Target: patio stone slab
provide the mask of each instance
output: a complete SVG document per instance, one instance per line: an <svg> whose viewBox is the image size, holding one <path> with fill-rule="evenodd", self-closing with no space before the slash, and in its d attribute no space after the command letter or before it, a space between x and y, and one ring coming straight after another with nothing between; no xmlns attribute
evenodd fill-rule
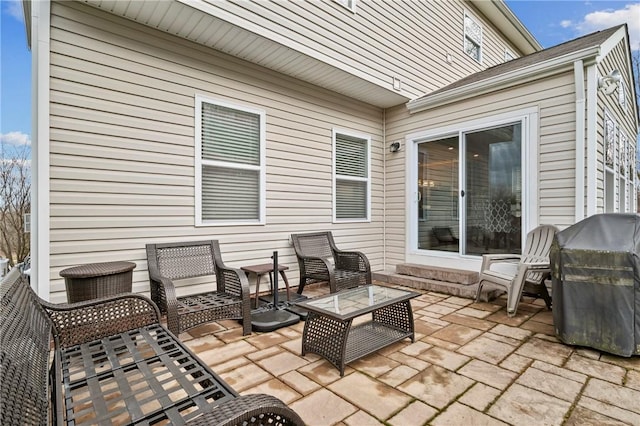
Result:
<svg viewBox="0 0 640 426"><path fill-rule="evenodd" d="M612 355L604 353L599 360L605 362L619 366L623 368L635 370L640 372L640 356L636 355L628 358L619 356Z"/></svg>
<svg viewBox="0 0 640 426"><path fill-rule="evenodd" d="M582 395L619 407L624 407L640 415L640 391L617 385L602 380L594 379L590 379Z"/></svg>
<svg viewBox="0 0 640 426"><path fill-rule="evenodd" d="M340 379L340 371L327 361L323 359L321 359L296 370L298 371L307 377L323 386L325 386L339 379ZM350 374L354 371L351 367L345 365L345 375Z"/></svg>
<svg viewBox="0 0 640 426"><path fill-rule="evenodd" d="M438 347L433 347L433 348L419 355L419 358L433 364L438 365L452 371L456 370L471 359L467 356Z"/></svg>
<svg viewBox="0 0 640 426"><path fill-rule="evenodd" d="M508 388L504 394L500 396L496 402L489 410L488 414L508 423L516 425L537 425L541 424L550 425L561 425L565 415L571 407L571 403L523 386L515 384Z"/></svg>
<svg viewBox="0 0 640 426"><path fill-rule="evenodd" d="M503 369L497 366L477 359L474 359L458 370L458 373L474 380L480 382L498 389L504 389L515 380L517 374L511 371Z"/></svg>
<svg viewBox="0 0 640 426"><path fill-rule="evenodd" d="M290 404L289 407L295 411L308 426L333 425L344 420L357 411L357 407L346 401L328 390L323 388Z"/></svg>
<svg viewBox="0 0 640 426"><path fill-rule="evenodd" d="M303 395L307 395L321 387L320 385L303 375L296 371L291 371L279 377L281 380L297 392Z"/></svg>
<svg viewBox="0 0 640 426"><path fill-rule="evenodd" d="M423 401L437 408L443 408L473 385L474 381L468 378L452 372L438 366L431 366L398 387L398 389Z"/></svg>
<svg viewBox="0 0 640 426"><path fill-rule="evenodd" d="M507 344L513 347L514 349L522 344L522 341L510 337L504 336L490 332L483 333L483 337L490 339L494 341Z"/></svg>
<svg viewBox="0 0 640 426"><path fill-rule="evenodd" d="M514 352L499 364L499 366L508 370L518 373L520 373L530 366L534 361L533 359L519 355Z"/></svg>
<svg viewBox="0 0 640 426"><path fill-rule="evenodd" d="M361 410L350 416L343 421L344 425L349 426L368 426L383 425L383 423L378 420L374 417L364 411Z"/></svg>
<svg viewBox="0 0 640 426"><path fill-rule="evenodd" d="M462 315L460 309L458 311L448 315L442 317L442 319L451 323L460 325L484 331L491 329L495 324L484 320L465 315Z"/></svg>
<svg viewBox="0 0 640 426"><path fill-rule="evenodd" d="M249 360L255 361L275 355L284 351L280 346L273 346L262 350L245 355Z"/></svg>
<svg viewBox="0 0 640 426"><path fill-rule="evenodd" d="M503 324L499 324L490 329L491 333L503 336L522 341L530 337L533 333L527 330L523 330L519 328L510 326Z"/></svg>
<svg viewBox="0 0 640 426"><path fill-rule="evenodd" d="M410 344L399 351L409 356L415 357L419 355L423 352L433 347L434 346L423 341L417 341Z"/></svg>
<svg viewBox="0 0 640 426"><path fill-rule="evenodd" d="M271 347L285 342L289 340L289 339L281 334L277 333L262 333L257 335L253 335L245 340L250 343L259 349L263 349Z"/></svg>
<svg viewBox="0 0 640 426"><path fill-rule="evenodd" d="M591 376L618 384L622 384L626 372L623 368L603 362L586 358L573 354L568 360L565 365L565 368L575 371L581 372Z"/></svg>
<svg viewBox="0 0 640 426"><path fill-rule="evenodd" d="M329 389L351 403L373 415L379 419L386 419L406 405L412 399L407 395L398 391L392 387L379 383L359 372L355 372L339 380L328 386Z"/></svg>
<svg viewBox="0 0 640 426"><path fill-rule="evenodd" d="M201 352L198 352L198 356L209 365L221 364L225 362L242 356L249 353L255 352L256 348L243 340L230 343L223 346Z"/></svg>
<svg viewBox="0 0 640 426"><path fill-rule="evenodd" d="M301 357L285 351L267 358L261 359L255 362L270 373L277 377L288 372L296 369L308 364L308 361Z"/></svg>
<svg viewBox="0 0 640 426"><path fill-rule="evenodd" d="M439 412L436 409L420 401L414 401L397 414L386 422L393 426L420 426L425 424L431 418Z"/></svg>
<svg viewBox="0 0 640 426"><path fill-rule="evenodd" d="M497 397L502 392L499 390L481 383L477 383L457 400L458 401L478 411L484 411Z"/></svg>
<svg viewBox="0 0 640 426"><path fill-rule="evenodd" d="M449 350L449 351L453 351L457 350L460 346L461 345L457 344L431 336L426 337L421 340L434 346Z"/></svg>
<svg viewBox="0 0 640 426"><path fill-rule="evenodd" d="M394 368L400 365L400 363L389 358L378 354L372 354L351 363L350 366L356 370L360 371L369 376L377 377L388 372Z"/></svg>
<svg viewBox="0 0 640 426"><path fill-rule="evenodd" d="M261 383L271 379L271 375L256 365L251 363L236 369L225 372L219 375L233 388L239 392L249 389L256 386Z"/></svg>
<svg viewBox="0 0 640 426"><path fill-rule="evenodd" d="M431 364L414 357L409 356L400 352L397 352L392 354L388 355L389 358L415 369L419 370L423 370L430 366Z"/></svg>
<svg viewBox="0 0 640 426"><path fill-rule="evenodd" d="M244 357L238 357L221 364L218 364L214 366L210 365L215 373L220 374L232 370L236 369L242 366L250 363L250 360Z"/></svg>
<svg viewBox="0 0 640 426"><path fill-rule="evenodd" d="M189 349L195 352L202 352L224 346L225 344L224 342L212 335L191 339L187 341L183 341Z"/></svg>
<svg viewBox="0 0 640 426"><path fill-rule="evenodd" d="M520 328L531 331L534 333L539 333L548 335L553 336L555 333L555 328L551 325L542 323L534 321L528 321L520 326Z"/></svg>
<svg viewBox="0 0 640 426"><path fill-rule="evenodd" d="M450 324L450 325L432 334L431 337L437 338L443 340L459 345L464 345L478 336L483 333L482 331L468 327L455 324Z"/></svg>
<svg viewBox="0 0 640 426"><path fill-rule="evenodd" d="M456 402L450 406L443 412L433 420L430 424L434 426L458 426L462 425L485 426L504 426L505 423L460 403Z"/></svg>
<svg viewBox="0 0 640 426"><path fill-rule="evenodd" d="M566 368L559 367L539 361L534 361L531 366L536 369L544 371L553 375L559 376L582 384L586 383L587 377L586 375L581 373L566 369Z"/></svg>
<svg viewBox="0 0 640 426"><path fill-rule="evenodd" d="M459 307L466 306L467 306L474 303L473 299L462 298L457 296L451 296L446 299L447 302L454 305L458 305Z"/></svg>
<svg viewBox="0 0 640 426"><path fill-rule="evenodd" d="M638 390L640 390L640 372L633 370L631 370L627 372L627 374L625 384L625 386Z"/></svg>
<svg viewBox="0 0 640 426"><path fill-rule="evenodd" d="M517 379L516 383L557 397L566 401L573 402L581 390L583 385L581 382L575 381L547 372L534 368L529 368Z"/></svg>
<svg viewBox="0 0 640 426"><path fill-rule="evenodd" d="M583 357L595 360L600 360L602 354L598 351L593 349L585 348L577 348L575 352L577 354Z"/></svg>
<svg viewBox="0 0 640 426"><path fill-rule="evenodd" d="M244 391L243 394L250 394L263 393L275 396L287 404L289 404L302 396L293 389L281 381L276 378L269 380Z"/></svg>
<svg viewBox="0 0 640 426"><path fill-rule="evenodd" d="M477 319L484 319L491 315L495 310L491 310L477 309L476 305L473 307L466 307L457 311L457 314Z"/></svg>
<svg viewBox="0 0 640 426"><path fill-rule="evenodd" d="M618 420L617 420L583 407L577 406L572 412L570 417L566 421L563 426L618 426L622 423Z"/></svg>
<svg viewBox="0 0 640 426"><path fill-rule="evenodd" d="M428 336L432 334L443 327L443 325L438 325L428 322L422 320L416 319L414 322L414 330L416 334L420 334L424 336Z"/></svg>
<svg viewBox="0 0 640 426"><path fill-rule="evenodd" d="M588 397L582 396L578 402L577 406L583 407L608 417L613 418L631 425L636 425L640 424L640 415L628 410L609 404Z"/></svg>
<svg viewBox="0 0 640 426"><path fill-rule="evenodd" d="M485 361L492 364L498 364L516 349L513 346L490 339L484 336L480 336L459 348L457 352L475 358Z"/></svg>
<svg viewBox="0 0 640 426"><path fill-rule="evenodd" d="M517 354L556 365L562 365L572 353L572 349L569 347L561 344L549 342L538 338L532 338L515 351Z"/></svg>
<svg viewBox="0 0 640 426"><path fill-rule="evenodd" d="M418 373L419 371L406 365L398 365L398 366L386 373L378 377L378 379L389 386L396 387L402 383L403 383Z"/></svg>

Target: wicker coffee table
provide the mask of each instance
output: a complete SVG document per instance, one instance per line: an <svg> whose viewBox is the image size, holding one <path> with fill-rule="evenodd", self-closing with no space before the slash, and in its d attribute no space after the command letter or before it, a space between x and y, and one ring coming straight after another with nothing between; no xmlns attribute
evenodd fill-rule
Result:
<svg viewBox="0 0 640 426"><path fill-rule="evenodd" d="M420 294L399 289L374 285L368 285L308 300L297 304L301 308L308 310L309 314L305 322L302 341L302 354L315 353L322 356L339 369L343 377L345 365L398 341L408 337L414 342L414 324L410 300ZM372 317L371 321L359 323L352 327L353 319L370 313Z"/></svg>

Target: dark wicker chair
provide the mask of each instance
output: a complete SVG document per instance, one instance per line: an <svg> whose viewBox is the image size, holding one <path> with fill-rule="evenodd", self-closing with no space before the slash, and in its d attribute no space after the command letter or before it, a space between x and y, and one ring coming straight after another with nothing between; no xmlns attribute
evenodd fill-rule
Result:
<svg viewBox="0 0 640 426"><path fill-rule="evenodd" d="M147 244L146 248L152 300L157 304L161 312L166 315L168 328L176 335L201 324L222 319L241 319L243 326L243 335L251 334L250 299L250 291L247 277L242 270L225 266L221 257L218 241L214 240L202 241L154 244ZM215 275L217 290L208 292L177 297L174 280Z"/></svg>
<svg viewBox="0 0 640 426"><path fill-rule="evenodd" d="M305 285L314 282L325 281L329 283L331 294L344 289L372 283L370 265L366 256L360 252L339 250L336 246L331 232L316 232L318 233L290 234L297 257L300 271L300 283L297 294L301 294Z"/></svg>
<svg viewBox="0 0 640 426"><path fill-rule="evenodd" d="M37 297L17 267L0 283L0 425L95 424L157 424L234 425L245 424L304 425L300 417L277 398L262 394L240 396L159 322L160 315L156 306L146 297L130 293L71 304L50 304ZM54 356L50 356L52 336Z"/></svg>

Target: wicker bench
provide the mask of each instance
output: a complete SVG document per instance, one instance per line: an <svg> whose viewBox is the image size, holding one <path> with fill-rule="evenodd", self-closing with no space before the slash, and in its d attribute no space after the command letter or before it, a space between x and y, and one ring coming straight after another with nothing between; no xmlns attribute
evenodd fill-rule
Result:
<svg viewBox="0 0 640 426"><path fill-rule="evenodd" d="M299 234L290 234L298 261L300 272L300 284L297 292L301 294L305 285L314 282L325 281L329 283L331 293L358 286L371 284L372 280L370 264L367 258L363 253L355 251L344 251L337 248L331 232L322 232Z"/></svg>
<svg viewBox="0 0 640 426"><path fill-rule="evenodd" d="M162 314L166 314L168 328L177 335L186 330L204 323L222 319L241 319L243 326L243 335L251 334L250 290L246 274L239 269L227 267L222 260L218 240L206 240L206 241L148 244L146 246L151 298L158 306ZM175 281L188 278L209 277L216 277L216 290L176 297Z"/></svg>
<svg viewBox="0 0 640 426"><path fill-rule="evenodd" d="M262 394L240 396L160 323L158 308L146 297L134 294L121 295L71 304L54 305L40 300L15 267L0 284L1 305L0 310L0 425L89 424L185 424L206 425L266 424L303 425L301 418L277 398Z"/></svg>

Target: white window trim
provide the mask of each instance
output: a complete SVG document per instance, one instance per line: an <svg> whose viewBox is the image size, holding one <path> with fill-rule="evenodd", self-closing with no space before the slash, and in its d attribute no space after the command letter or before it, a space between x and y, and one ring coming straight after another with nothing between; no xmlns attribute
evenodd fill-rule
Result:
<svg viewBox="0 0 640 426"><path fill-rule="evenodd" d="M463 21L463 32L462 49L464 54L476 62L481 64L483 60L483 42L484 30L480 20L478 19L472 14L468 10L464 10ZM467 39L466 22L465 23L467 16L472 20L480 27L480 31L479 58L477 59L467 53L465 48L465 44Z"/></svg>
<svg viewBox="0 0 640 426"><path fill-rule="evenodd" d="M348 130L333 127L332 132L332 217L333 223L364 223L371 222L371 141L371 137L368 135ZM367 188L366 195L367 199L366 214L366 218L356 219L338 219L336 216L337 205L336 204L336 180L338 177L336 173L336 135L339 134L354 137L366 140L367 146L367 177L363 178L351 176L341 176L339 179L363 182L367 182Z"/></svg>
<svg viewBox="0 0 640 426"><path fill-rule="evenodd" d="M219 226L242 225L266 225L266 111L233 103L201 95L196 94L195 99L195 149L194 153L195 163L195 226ZM254 220L218 221L202 220L202 165L223 165L228 168L230 163L208 160L202 160L201 152L202 150L202 125L201 118L203 102L213 104L254 114L259 115L260 119L260 165L256 166L240 164L236 164L230 167L239 169L252 170L259 170L259 218Z"/></svg>
<svg viewBox="0 0 640 426"><path fill-rule="evenodd" d="M354 14L356 13L356 6L357 0L333 0L339 4L343 7L350 11Z"/></svg>

